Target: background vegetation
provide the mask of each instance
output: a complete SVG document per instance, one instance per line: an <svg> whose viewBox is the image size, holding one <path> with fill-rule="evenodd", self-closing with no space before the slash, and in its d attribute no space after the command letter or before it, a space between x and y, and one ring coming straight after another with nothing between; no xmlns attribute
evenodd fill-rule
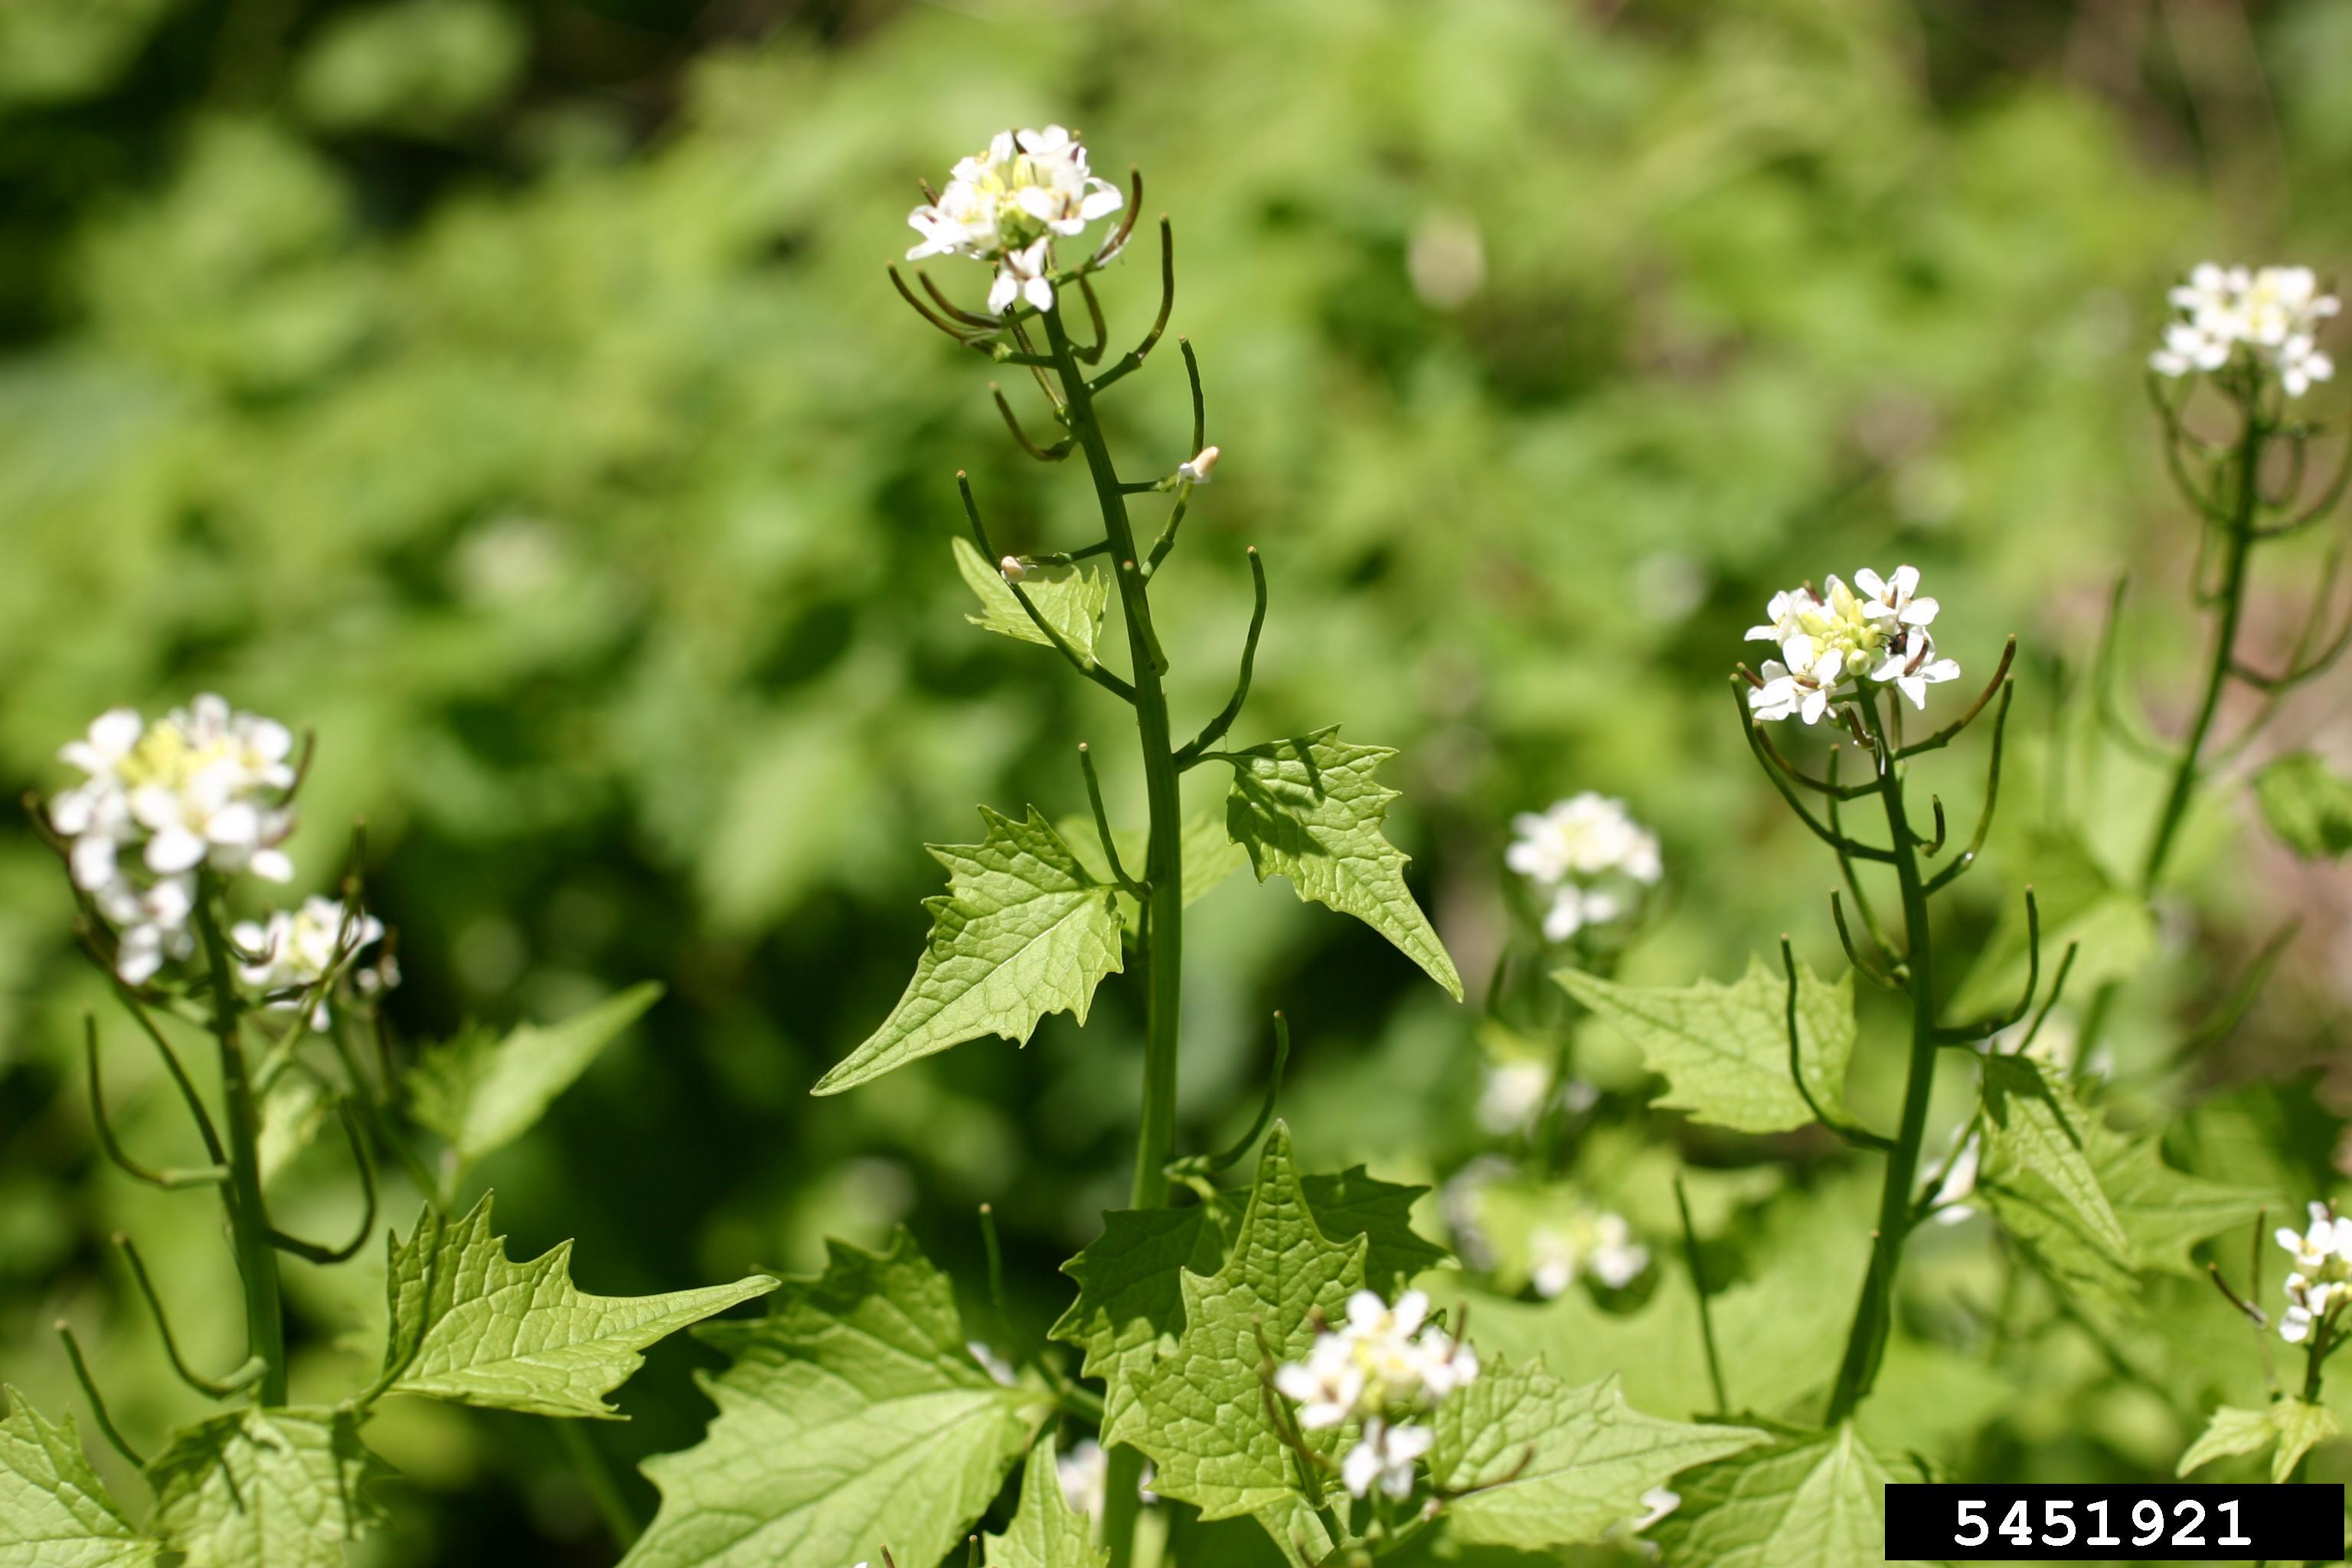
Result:
<svg viewBox="0 0 2352 1568"><path fill-rule="evenodd" d="M920 177L1005 122L1080 124L1106 172L1139 163L1182 256L1177 326L1202 348L1222 467L1163 591L1192 711L1220 700L1248 599L1240 545L1262 547L1281 607L1257 668L1260 729L1328 721L1402 748L1396 835L1475 997L1458 1010L1367 930L1228 888L1195 921L1181 1135L1197 1148L1245 1123L1264 1080L1268 1008L1297 1021L1287 1116L1314 1162L1434 1181L1477 1150L1477 987L1509 933L1499 860L1510 814L1584 787L1622 795L1664 837L1668 911L1627 957L1631 978L1729 977L1783 929L1827 964L1826 869L1747 761L1721 680L1770 588L1828 570L1916 561L1945 605L1943 647L1979 672L2020 634L2019 790L1979 900L2035 876L2052 752L2116 574L2135 574L2127 676L2174 726L2200 639L2181 591L2194 534L2165 489L2139 376L2170 276L2206 255L2336 267L2347 249L2352 9L2323 0L2096 4L1204 0L1183 5L500 0L11 0L0 19L0 761L10 792L61 784L53 750L102 708L211 689L319 732L304 879L327 884L343 820L367 819L372 903L399 930L405 1032L554 1016L646 977L668 994L533 1135L485 1170L520 1256L574 1234L585 1288L638 1293L818 1262L825 1232L872 1242L900 1218L961 1279L978 1279L977 1203L997 1205L1032 1333L1063 1305L1052 1272L1125 1193L1139 999L1114 984L1087 1037L1056 1017L1025 1052L982 1042L822 1104L804 1092L898 995L938 869L913 844L968 837L973 801L1079 807L1066 737L1117 722L1097 695L963 623L952 469L968 465L1014 549L1084 538L1085 488L1016 464L972 366L907 316L882 279ZM2352 904L2339 868L2294 862L2234 806L2200 818L2163 954L2113 1034L2123 1100L2190 1170L2301 1197L2328 1191L2352 1090L2341 1059ZM53 1412L75 1403L48 1322L71 1314L141 1430L189 1413L100 1238L130 1227L174 1291L194 1354L227 1365L238 1331L229 1256L207 1226L102 1170L76 1074L77 1013L100 993L71 951L63 879L22 822L0 830L0 1370ZM436 1406L388 1411L370 1437L406 1475L381 1563L609 1562L574 1457L523 1419ZM2059 1328L2038 1360L1960 1381L1979 1412L1925 1439L1971 1477L2161 1474L2222 1386ZM2285 916L2305 923L2262 1007L2190 1075L2146 1073ZM707 1412L673 1344L622 1395L634 1423L589 1434L613 1466L691 1441ZM372 1283L289 1264L306 1360L324 1384L367 1359ZM1734 1141L1624 1109L1613 1122L1706 1165L1809 1175L1831 1142ZM2067 805L2126 852L2154 801L2145 773L2094 757ZM2340 677L2297 700L2273 742L2352 758L2352 695ZM1188 412L1164 375L1112 409L1123 439L1175 449ZM2219 1300L2183 1293L2180 1329L2244 1375L2252 1357ZM299 1213L349 1204L333 1152L289 1174ZM128 1051L114 1070L128 1127L174 1125ZM1638 1064L1595 1030L1587 1073L1635 1091ZM1821 1316L1843 1321L1853 1268L1824 1268ZM1122 340L1149 289L1112 290Z"/></svg>

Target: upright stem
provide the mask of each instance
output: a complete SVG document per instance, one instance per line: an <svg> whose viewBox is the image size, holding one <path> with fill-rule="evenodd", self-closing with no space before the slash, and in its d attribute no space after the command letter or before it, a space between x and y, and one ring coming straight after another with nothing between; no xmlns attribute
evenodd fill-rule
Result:
<svg viewBox="0 0 2352 1568"><path fill-rule="evenodd" d="M2229 521L2223 578L2211 648L2201 694L2142 865L2137 889L2143 898L2153 896L2162 879L2201 775L2202 754L2231 674L2249 581L2248 565L2254 542L2262 451L2268 430L2257 406L2248 405L2235 461L2236 485ZM2076 1064L2087 1061L2110 1016L2119 991L2119 983L2109 979L2095 993L2077 1039ZM2200 518L2200 527L2215 526L2210 520Z"/></svg>
<svg viewBox="0 0 2352 1568"><path fill-rule="evenodd" d="M1097 496L1127 631L1149 816L1149 840L1142 876L1149 888L1138 951L1147 974L1148 1014L1143 1094L1130 1205L1137 1209L1166 1206L1171 1187L1164 1169L1172 1156L1181 1005L1182 883L1181 798L1157 639L1121 483L1095 411L1091 391L1056 309L1044 312L1043 322L1062 393L1069 432L1084 453ZM1132 1560L1142 1456L1129 1445L1110 1447L1103 1534L1115 1568L1126 1568Z"/></svg>
<svg viewBox="0 0 2352 1568"><path fill-rule="evenodd" d="M214 1032L218 1043L230 1176L224 1194L244 1295L249 1353L266 1367L256 1385L257 1400L265 1406L285 1405L288 1395L283 1311L278 1262L261 1189L257 1109L242 1046L238 995L216 909L218 884L211 874L205 872L194 911L209 967Z"/></svg>
<svg viewBox="0 0 2352 1568"><path fill-rule="evenodd" d="M1927 896L1918 868L1917 843L1905 811L1901 774L1875 700L1866 695L1860 702L1878 752L1878 791L1885 809L1906 934L1907 988L1912 1003L1912 1042L1899 1130L1887 1160L1869 1266L1828 1412L1832 1425L1846 1417L1868 1393L1876 1374L1889 1332L1895 1279L1907 1235L1913 1188L1916 1183L1932 1088L1937 1051L1933 954Z"/></svg>
<svg viewBox="0 0 2352 1568"><path fill-rule="evenodd" d="M2254 528L2262 450L2268 429L2256 408L2248 407L2236 461L2236 491L2230 521L2221 596L2203 691L2144 863L2139 885L2143 895L2153 893L2162 875L2200 778L2202 753L2231 672L2248 582L2247 564L2255 538Z"/></svg>

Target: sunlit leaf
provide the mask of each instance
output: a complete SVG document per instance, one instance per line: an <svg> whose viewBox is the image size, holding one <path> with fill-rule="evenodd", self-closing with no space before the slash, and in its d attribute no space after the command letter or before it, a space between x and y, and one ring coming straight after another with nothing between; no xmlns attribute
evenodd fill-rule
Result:
<svg viewBox="0 0 2352 1568"><path fill-rule="evenodd" d="M1108 1549L1092 1544L1089 1519L1069 1508L1060 1484L1051 1435L1041 1439L1031 1450L1024 1466L1017 1509L1004 1533L987 1540L984 1559L986 1568L1104 1568L1110 1558Z"/></svg>
<svg viewBox="0 0 2352 1568"><path fill-rule="evenodd" d="M153 1560L164 1546L134 1528L89 1465L71 1415L54 1425L45 1420L15 1387L5 1387L8 1413L0 1421L0 1558L33 1568L122 1568Z"/></svg>
<svg viewBox="0 0 2352 1568"><path fill-rule="evenodd" d="M184 1555L184 1568L343 1568L346 1543L359 1539L383 1517L370 1490L391 1470L359 1441L359 1417L346 1409L249 1409L214 1416L176 1434L168 1447L147 1465L146 1476L156 1495L151 1528Z"/></svg>
<svg viewBox="0 0 2352 1568"><path fill-rule="evenodd" d="M1024 578L1022 588L1054 631L1089 661L1093 661L1109 591L1108 577L1089 565L1034 567ZM982 615L966 616L972 625L1016 639L1050 647L1051 641L1024 611L996 565L983 561L972 542L959 535L953 541L957 570L982 602Z"/></svg>
<svg viewBox="0 0 2352 1568"><path fill-rule="evenodd" d="M648 983L632 987L553 1026L521 1025L500 1037L476 1027L427 1049L410 1069L406 1079L411 1116L446 1142L464 1170L531 1129L557 1097L660 997L661 985Z"/></svg>
<svg viewBox="0 0 2352 1568"><path fill-rule="evenodd" d="M1099 980L1123 967L1118 911L1111 889L1097 881L1034 807L1024 822L982 808L986 835L977 846L931 846L931 851L950 870L950 893L927 900L934 923L908 988L879 1028L820 1080L814 1092L829 1095L862 1084L921 1058L991 1032L1024 1045L1044 1015L1067 1009L1083 1024Z"/></svg>
<svg viewBox="0 0 2352 1568"><path fill-rule="evenodd" d="M1227 827L1232 838L1245 849L1260 882L1276 873L1288 877L1299 896L1358 917L1379 931L1459 1000L1464 994L1458 973L1403 879L1408 858L1384 838L1381 825L1398 793L1374 782L1374 773L1394 750L1339 742L1337 725L1301 737L1272 742L1234 753L1234 780L1228 799Z"/></svg>
<svg viewBox="0 0 2352 1568"><path fill-rule="evenodd" d="M1648 1532L1664 1562L1686 1568L1875 1568L1885 1563L1884 1489L1889 1481L1921 1479L1913 1467L1887 1464L1871 1451L1850 1423L1822 1436L1788 1438L1742 1452L1685 1475L1675 1483L1680 1505Z"/></svg>

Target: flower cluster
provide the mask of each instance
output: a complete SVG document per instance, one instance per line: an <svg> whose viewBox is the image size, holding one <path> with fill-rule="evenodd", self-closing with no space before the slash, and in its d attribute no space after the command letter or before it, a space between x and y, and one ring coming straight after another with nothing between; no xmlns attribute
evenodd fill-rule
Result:
<svg viewBox="0 0 2352 1568"><path fill-rule="evenodd" d="M955 253L994 263L998 270L987 300L990 311L1001 314L1021 300L1042 311L1054 303L1052 245L1056 237L1076 237L1088 223L1119 210L1125 200L1118 188L1091 174L1084 147L1076 134L1056 124L1040 130L1004 131L993 137L988 148L956 163L945 191L910 214L908 222L923 238L907 253L909 260Z"/></svg>
<svg viewBox="0 0 2352 1568"><path fill-rule="evenodd" d="M1559 802L1543 813L1521 813L1512 822L1516 837L1506 853L1506 866L1528 879L1546 904L1541 922L1547 940L1565 942L1587 926L1609 923L1626 912L1629 890L1654 885L1663 874L1658 840L1632 816L1622 801L1586 791Z"/></svg>
<svg viewBox="0 0 2352 1568"><path fill-rule="evenodd" d="M295 782L290 732L274 721L234 710L220 697L207 694L151 725L130 708L110 710L59 754L87 776L48 804L49 825L67 842L71 878L119 933L118 972L127 983L142 984L168 959L184 958L194 948L189 926L200 868L227 873L248 869L268 880L287 881L293 868L279 846L293 826L287 798Z"/></svg>
<svg viewBox="0 0 2352 1568"><path fill-rule="evenodd" d="M250 961L238 963L239 979L263 997L265 1006L294 1016L307 1009L312 1029L325 1030L331 1023L325 997L311 999L305 994L345 967L362 950L382 941L386 931L379 919L331 899L312 896L292 912L274 910L264 922L241 921L233 928L231 937ZM352 973L353 982L364 992L379 991L397 983L397 970L389 955Z"/></svg>
<svg viewBox="0 0 2352 1568"><path fill-rule="evenodd" d="M2315 1324L2330 1317L2347 1300L2347 1286L2352 1286L2352 1221L2336 1217L2331 1205L2315 1202L2309 1205L2310 1226L2304 1234L2284 1226L2275 1233L2277 1243L2295 1257L2295 1268L2284 1283L2290 1303L2280 1320L2280 1335L2289 1342L2301 1342L2311 1335Z"/></svg>
<svg viewBox="0 0 2352 1568"><path fill-rule="evenodd" d="M1362 1422L1360 1440L1341 1462L1341 1479L1352 1496L1365 1497L1376 1487L1389 1497L1402 1499L1412 1491L1415 1464L1428 1452L1435 1436L1430 1427L1397 1418L1434 1405L1475 1379L1480 1367L1475 1350L1440 1327L1425 1324L1429 1303L1423 1292L1408 1290L1392 1307L1368 1289L1350 1297L1346 1324L1320 1331L1305 1362L1286 1363L1275 1373L1276 1390L1297 1405L1300 1427L1309 1431L1337 1427L1354 1420Z"/></svg>
<svg viewBox="0 0 2352 1568"><path fill-rule="evenodd" d="M2334 375L2333 359L2315 346L2318 324L2340 311L2339 298L2321 291L2315 272L2305 267L2267 267L2254 269L2208 263L2194 268L2188 282L2171 289L2168 299L2180 316L2167 324L2161 344L2150 356L2150 366L2168 378L2221 370L2242 353L2244 363L2273 368L2286 395L2295 397Z"/></svg>
<svg viewBox="0 0 2352 1568"><path fill-rule="evenodd" d="M1549 1300L1564 1293L1580 1274L1588 1274L1611 1289L1623 1289L1640 1276L1649 1264L1650 1253L1635 1240L1630 1224L1619 1214L1588 1208L1573 1215L1564 1226L1538 1228L1529 1237L1530 1281L1539 1295Z"/></svg>
<svg viewBox="0 0 2352 1568"><path fill-rule="evenodd" d="M1853 588L1832 574L1821 593L1807 584L1776 595L1768 605L1768 622L1748 628L1747 638L1776 644L1781 658L1764 662L1761 682L1748 691L1748 706L1759 720L1776 720L1797 716L1809 725L1821 720L1834 699L1850 694L1858 673L1867 669L1871 680L1893 684L1917 707L1924 709L1927 686L1954 679L1961 673L1956 660L1938 657L1929 627L1939 609L1937 600L1916 595L1920 574L1906 564L1886 579L1867 567L1856 573Z"/></svg>

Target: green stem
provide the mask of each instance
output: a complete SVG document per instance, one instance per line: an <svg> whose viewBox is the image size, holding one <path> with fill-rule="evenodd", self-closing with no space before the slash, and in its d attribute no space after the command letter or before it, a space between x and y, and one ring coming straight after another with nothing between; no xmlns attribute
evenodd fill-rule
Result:
<svg viewBox="0 0 2352 1568"><path fill-rule="evenodd" d="M1860 703L1878 751L1878 787L1887 819L1906 928L1907 987L1912 1002L1912 1042L1901 1120L1887 1162L1868 1269L1827 1414L1832 1425L1846 1417L1869 1392L1880 1364L1891 1324L1895 1284L1909 1227L1912 1190L1917 1179L1937 1057L1933 955L1927 896L1918 868L1918 846L1904 806L1901 774L1875 700L1866 696Z"/></svg>
<svg viewBox="0 0 2352 1568"><path fill-rule="evenodd" d="M2200 780L2204 750L2231 675L2249 582L2249 561L2255 542L2261 457L2269 428L2255 407L2248 406L2235 459L2235 491L2226 524L2200 517L2200 528L2225 527L2228 538L2213 641L2203 687L2142 864L2137 891L2150 898L2159 886ZM2118 999L2119 982L2109 980L2095 993L2077 1039L2076 1071L2090 1058Z"/></svg>
<svg viewBox="0 0 2352 1568"><path fill-rule="evenodd" d="M1143 1094L1130 1206L1140 1209L1166 1206L1171 1190L1165 1168L1172 1156L1181 1005L1182 881L1181 797L1157 637L1152 624L1146 581L1135 567L1137 553L1124 492L1093 404L1093 395L1056 309L1044 312L1043 323L1063 395L1067 428L1084 454L1097 496L1127 629L1135 710L1146 784L1150 831L1142 879L1149 887L1138 953L1146 972L1148 1007ZM1104 1533L1116 1568L1131 1562L1141 1455L1124 1444L1110 1448Z"/></svg>
<svg viewBox="0 0 2352 1568"><path fill-rule="evenodd" d="M2203 750L2231 674L2248 583L2247 564L2255 538L2254 525L2262 449L2268 429L2257 412L2249 408L2236 461L2236 494L2228 530L2228 551L2213 645L2203 690L2143 865L2140 881L2142 894L2152 894L2162 876L2200 779Z"/></svg>
<svg viewBox="0 0 2352 1568"><path fill-rule="evenodd" d="M258 1402L266 1407L287 1404L288 1387L283 1312L278 1259L261 1188L257 1109L247 1070L239 1026L239 1001L216 907L220 893L217 879L205 872L194 912L209 966L213 1026L218 1044L230 1177L224 1192L236 1256L243 1285L249 1356L262 1362L265 1370L255 1385Z"/></svg>

